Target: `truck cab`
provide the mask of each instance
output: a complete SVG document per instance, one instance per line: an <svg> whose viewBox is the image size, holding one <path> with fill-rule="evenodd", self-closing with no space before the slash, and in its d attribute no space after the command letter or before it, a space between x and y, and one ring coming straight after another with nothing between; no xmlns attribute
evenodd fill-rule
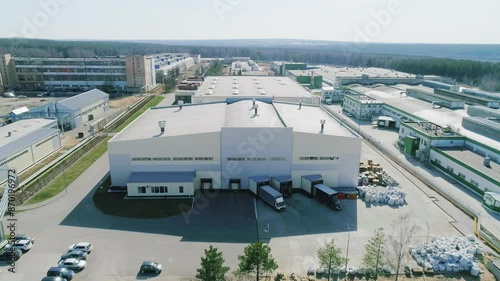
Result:
<svg viewBox="0 0 500 281"><path fill-rule="evenodd" d="M284 201L283 197L280 197L276 199L275 204L275 209L279 211L282 209L286 209L286 203Z"/></svg>

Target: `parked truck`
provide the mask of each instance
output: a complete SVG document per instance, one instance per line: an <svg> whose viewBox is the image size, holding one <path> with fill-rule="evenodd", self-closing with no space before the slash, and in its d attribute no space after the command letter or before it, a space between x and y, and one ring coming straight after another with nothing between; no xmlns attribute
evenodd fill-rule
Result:
<svg viewBox="0 0 500 281"><path fill-rule="evenodd" d="M315 197L321 202L324 203L331 208L337 210L341 210L342 206L338 198L338 192L335 191L329 187L323 184L317 184L315 187L316 193Z"/></svg>
<svg viewBox="0 0 500 281"><path fill-rule="evenodd" d="M271 178L271 185L274 189L282 194L284 198L289 198L292 194L292 181L291 176L277 176Z"/></svg>
<svg viewBox="0 0 500 281"><path fill-rule="evenodd" d="M323 184L323 180L321 175L319 174L315 174L313 175L308 175L302 176L301 181L301 189L310 197L314 197L316 194L316 190L315 186L318 184Z"/></svg>
<svg viewBox="0 0 500 281"><path fill-rule="evenodd" d="M283 210L286 208L286 204L284 201L282 194L277 191L270 186L266 185L267 186L262 186L260 189L260 198L278 211Z"/></svg>
<svg viewBox="0 0 500 281"><path fill-rule="evenodd" d="M261 196L260 195L260 188L265 185L269 185L269 177L267 176L252 176L254 177L249 177L249 188L252 193L257 197Z"/></svg>

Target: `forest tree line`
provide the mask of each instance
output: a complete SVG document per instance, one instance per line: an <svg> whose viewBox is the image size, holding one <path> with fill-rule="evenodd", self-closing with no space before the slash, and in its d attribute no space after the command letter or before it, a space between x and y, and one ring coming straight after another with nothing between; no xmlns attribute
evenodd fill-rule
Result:
<svg viewBox="0 0 500 281"><path fill-rule="evenodd" d="M480 87L485 90L500 91L500 63L427 57L416 57L401 55L388 55L363 53L358 50L331 50L325 49L291 48L255 47L249 48L239 47L174 46L150 43L117 42L109 41L63 41L24 39L0 39L0 54L9 53L15 56L48 57L87 57L149 54L167 52L182 52L199 54L203 57L218 57L222 58L238 56L251 58L258 61L285 61L304 62L310 64L331 64L345 66L381 67L415 74L432 75L438 75L452 78L460 82Z"/></svg>

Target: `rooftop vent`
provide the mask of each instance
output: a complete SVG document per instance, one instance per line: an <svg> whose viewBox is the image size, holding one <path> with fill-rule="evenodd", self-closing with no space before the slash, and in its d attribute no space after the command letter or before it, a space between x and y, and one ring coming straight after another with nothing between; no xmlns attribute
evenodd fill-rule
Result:
<svg viewBox="0 0 500 281"><path fill-rule="evenodd" d="M208 89L214 89L216 87L212 85L208 87L210 88Z"/></svg>
<svg viewBox="0 0 500 281"><path fill-rule="evenodd" d="M12 132L10 131L8 131L7 134L6 138L7 137L11 137L12 136Z"/></svg>
<svg viewBox="0 0 500 281"><path fill-rule="evenodd" d="M253 102L252 108L255 108L256 99L254 98L252 98L252 104Z"/></svg>
<svg viewBox="0 0 500 281"><path fill-rule="evenodd" d="M324 126L326 122L326 120L322 119L320 120L321 128L320 134L323 134L324 132Z"/></svg>
<svg viewBox="0 0 500 281"><path fill-rule="evenodd" d="M490 157L485 157L483 161L483 165L486 167L491 167L491 163L489 162L491 162Z"/></svg>
<svg viewBox="0 0 500 281"><path fill-rule="evenodd" d="M259 94L261 95L265 95L267 93L263 90L259 90Z"/></svg>
<svg viewBox="0 0 500 281"><path fill-rule="evenodd" d="M254 116L258 116L258 104L255 104L254 107L255 113L254 111Z"/></svg>
<svg viewBox="0 0 500 281"><path fill-rule="evenodd" d="M213 91L209 90L206 92L206 95L211 95Z"/></svg>
<svg viewBox="0 0 500 281"><path fill-rule="evenodd" d="M238 95L239 91L237 90L233 90L232 93L234 95Z"/></svg>
<svg viewBox="0 0 500 281"><path fill-rule="evenodd" d="M178 100L179 110L182 110L183 104L184 106L184 101L180 100L179 102Z"/></svg>
<svg viewBox="0 0 500 281"><path fill-rule="evenodd" d="M159 121L158 124L159 125L161 134L163 134L165 132L166 122L167 121Z"/></svg>

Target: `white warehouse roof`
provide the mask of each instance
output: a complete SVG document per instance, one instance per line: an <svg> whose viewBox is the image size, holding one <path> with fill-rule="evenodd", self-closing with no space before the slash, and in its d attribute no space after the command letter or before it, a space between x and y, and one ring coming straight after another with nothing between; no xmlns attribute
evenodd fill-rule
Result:
<svg viewBox="0 0 500 281"><path fill-rule="evenodd" d="M109 95L104 92L97 89L93 89L93 90L88 91L72 97L59 101L58 103L62 105L71 109L75 110L86 107L106 98L109 98Z"/></svg>
<svg viewBox="0 0 500 281"><path fill-rule="evenodd" d="M17 142L17 140L39 129L44 128L50 128L58 125L56 119L39 119L28 119L20 120L11 124L4 126L0 127L0 145L3 146L9 143L13 142ZM8 135L10 131L10 137Z"/></svg>
<svg viewBox="0 0 500 281"><path fill-rule="evenodd" d="M165 137L206 133L219 131L224 127L254 127L258 128L265 127L269 128L282 127L293 127L294 131L317 134L320 130L320 120L326 120L324 134L348 137L354 137L354 135L319 107L303 105L300 111L297 104L276 103L272 104L257 101L258 109L258 115L254 117L254 111L251 100L242 100L229 104L224 102L186 105L180 110L178 106L160 107L150 109L114 137L111 141L118 141L137 140L158 137ZM159 121L166 121L165 133L160 133Z"/></svg>

